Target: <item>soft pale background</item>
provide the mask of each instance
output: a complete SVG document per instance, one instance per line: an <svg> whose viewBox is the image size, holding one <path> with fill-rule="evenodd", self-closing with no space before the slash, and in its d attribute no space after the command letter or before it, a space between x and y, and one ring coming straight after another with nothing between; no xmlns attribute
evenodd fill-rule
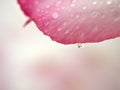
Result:
<svg viewBox="0 0 120 90"><path fill-rule="evenodd" d="M40 88L41 85L37 83L41 81L32 80L36 78L36 75L30 76L30 72L34 74L34 70L36 70L35 66L38 64L39 67L38 61L39 62L41 66L42 60L53 61L59 63L63 66L63 70L68 68L68 71L71 64L72 64L76 65L76 61L80 61L80 66L82 66L75 69L76 71L77 72L85 72L80 74L85 76L80 78L85 78L86 82L85 86L85 90L120 90L120 38L118 38L111 40L106 41L99 43L94 43L85 45L85 47L81 49L77 48L77 45L64 45L57 43L53 41L48 37L42 34L37 28L33 22L24 28L23 29L23 25L27 19L23 14L18 5L16 0L0 0L0 86L1 90L39 90L36 88ZM72 70L69 72L73 73L74 69L72 72ZM73 69L77 67L73 66ZM66 64L64 66L64 63L68 63ZM65 66L68 65L68 67Z"/></svg>

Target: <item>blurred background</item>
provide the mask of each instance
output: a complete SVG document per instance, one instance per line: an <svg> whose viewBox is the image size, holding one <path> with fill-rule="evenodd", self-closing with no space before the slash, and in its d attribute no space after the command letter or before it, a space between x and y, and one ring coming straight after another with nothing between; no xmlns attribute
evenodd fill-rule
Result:
<svg viewBox="0 0 120 90"><path fill-rule="evenodd" d="M40 31L39 31L35 24L32 22L25 27L23 27L24 24L28 19L23 13L20 9L19 5L17 4L17 0L0 0L0 90L120 90L120 38L113 39L98 43L94 43L86 44L84 48L78 48L77 45L63 45L51 40L48 36L42 35L44 34Z"/></svg>

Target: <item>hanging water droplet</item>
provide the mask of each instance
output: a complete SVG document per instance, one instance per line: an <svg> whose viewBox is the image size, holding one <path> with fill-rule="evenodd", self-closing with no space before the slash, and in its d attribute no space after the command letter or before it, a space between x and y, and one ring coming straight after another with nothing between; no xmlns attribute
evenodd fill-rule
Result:
<svg viewBox="0 0 120 90"><path fill-rule="evenodd" d="M79 44L81 43L77 44L77 47L80 48L84 48L85 44Z"/></svg>

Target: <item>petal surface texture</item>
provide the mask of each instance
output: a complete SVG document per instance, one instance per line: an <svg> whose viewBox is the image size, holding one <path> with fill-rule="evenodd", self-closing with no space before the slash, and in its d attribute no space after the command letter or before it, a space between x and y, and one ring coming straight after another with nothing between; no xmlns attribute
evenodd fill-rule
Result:
<svg viewBox="0 0 120 90"><path fill-rule="evenodd" d="M99 42L101 41L110 39L115 38L120 36L120 0L18 0L19 5L20 3L21 8L25 14L26 15L32 20L33 20L39 29L41 31L46 35L47 35L53 40L63 44L69 44L82 43Z"/></svg>

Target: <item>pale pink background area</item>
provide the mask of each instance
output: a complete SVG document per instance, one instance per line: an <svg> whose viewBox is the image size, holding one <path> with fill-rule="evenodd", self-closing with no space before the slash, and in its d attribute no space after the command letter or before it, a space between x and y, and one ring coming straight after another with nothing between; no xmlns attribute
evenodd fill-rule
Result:
<svg viewBox="0 0 120 90"><path fill-rule="evenodd" d="M120 38L118 38L111 40L105 41L100 43L96 43L86 44L84 48L79 49L76 45L64 45L57 43L53 41L47 36L43 35L43 33L38 30L36 26L33 22L28 25L24 28L23 29L23 25L28 18L23 14L19 7L16 0L0 0L0 90L40 90L41 87L43 87L41 77L42 77L42 78L44 82L44 78L48 77L49 77L52 70L51 71L46 77L41 76L41 71L39 74L39 69L43 69L43 76L44 76L44 68L50 69L49 65L56 65L59 67L53 67L53 69L56 68L61 68L56 70L59 74L58 76L62 74L65 75L68 79L72 80L71 77L69 79L68 76L73 74L73 76L77 78L76 75L80 74L81 75L77 77L81 79L82 79L80 84L78 81L78 86L84 89L78 89L81 90L120 90ZM52 82L54 83L54 80L56 76L50 76L53 78ZM44 67L44 63L46 64L47 61L48 67ZM48 87L52 83L48 81ZM60 90L59 85L55 85L59 88ZM74 89L67 89L70 90L76 90ZM69 71L69 73L66 72Z"/></svg>

